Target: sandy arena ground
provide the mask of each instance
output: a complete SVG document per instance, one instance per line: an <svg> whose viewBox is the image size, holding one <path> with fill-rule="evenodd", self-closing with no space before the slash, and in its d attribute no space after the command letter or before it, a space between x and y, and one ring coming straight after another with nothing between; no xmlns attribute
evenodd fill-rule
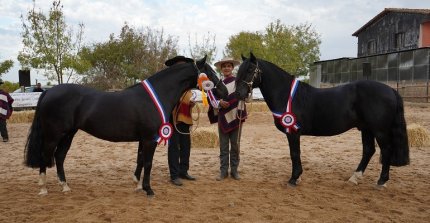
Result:
<svg viewBox="0 0 430 223"><path fill-rule="evenodd" d="M151 200L143 192L134 192L135 186L131 177L135 167L137 143L113 143L97 139L81 131L76 135L65 163L66 175L72 191L66 194L62 193L57 181L55 168L48 169L48 196L38 196L38 170L26 168L23 164L23 154L26 137L30 124L9 124L10 143L0 143L0 222L270 222L430 222L430 147L410 147L411 165L404 167L392 167L387 189L379 190L374 188L382 166L378 163L379 148L371 161L360 184L356 186L346 182L360 162L361 154L360 133L356 130L351 130L341 135L332 137L302 137L301 146L304 171L300 185L295 188L287 187L287 181L292 173L287 138L274 127L271 114L267 112L253 112L244 126L242 139L240 173L242 178L239 182L230 178L220 182L214 180L219 170L219 148L192 148L190 174L199 178L194 182L186 180L181 188L169 183L166 147L158 147L155 155L152 173L152 187L156 195ZM416 104L406 103L406 117L408 123L418 123L430 130L430 104ZM200 121L200 126L209 126L204 114Z"/></svg>

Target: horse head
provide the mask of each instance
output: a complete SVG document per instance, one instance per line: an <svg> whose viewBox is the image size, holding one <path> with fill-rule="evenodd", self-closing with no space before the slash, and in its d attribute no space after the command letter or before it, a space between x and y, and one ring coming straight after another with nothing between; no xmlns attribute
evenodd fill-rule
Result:
<svg viewBox="0 0 430 223"><path fill-rule="evenodd" d="M249 94L251 93L252 89L258 87L261 82L261 70L258 65L258 59L254 56L252 52L250 54L250 58L247 58L242 55L242 58L243 62L240 66L237 74L236 81L236 91L235 91L237 99L243 100L248 97Z"/></svg>
<svg viewBox="0 0 430 223"><path fill-rule="evenodd" d="M226 97L227 99L228 91L226 87L223 82L219 79L215 70L207 63L206 62L207 55L205 55L205 57L201 59L196 61L196 64L201 73L205 73L209 80L213 82L214 84L214 92L216 96L216 97L225 99Z"/></svg>

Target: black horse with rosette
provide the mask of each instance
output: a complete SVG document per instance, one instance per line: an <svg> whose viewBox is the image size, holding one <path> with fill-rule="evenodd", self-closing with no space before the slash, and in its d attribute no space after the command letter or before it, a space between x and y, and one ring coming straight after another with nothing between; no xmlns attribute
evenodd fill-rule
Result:
<svg viewBox="0 0 430 223"><path fill-rule="evenodd" d="M226 98L228 94L228 91L226 87L223 82L219 79L216 73L210 65L206 63L206 57L207 59L206 55L205 57L195 62L198 68L201 73L205 73L210 81L212 81L214 84L213 92L217 98ZM144 166L143 152L144 150L142 141L141 143L140 141L138 149L137 164L135 171L133 175L133 180L137 183L140 181L141 177L141 173ZM140 186L139 184L137 190L140 190Z"/></svg>
<svg viewBox="0 0 430 223"><path fill-rule="evenodd" d="M150 175L153 157L157 144L156 139L165 139L169 135L168 120L174 107L186 90L196 87L199 71L194 62L176 65L162 70L140 83L118 92L103 92L83 86L72 84L57 85L48 91L43 92L39 99L33 121L25 148L25 166L40 169L40 179L39 183L42 187L40 194L46 194L46 168L51 167L56 163L57 174L64 191L70 190L66 182L63 164L75 134L80 129L98 138L114 142L125 142L140 141L142 149L142 156L144 171L142 186L148 195L154 195L150 185ZM158 100L159 105L155 105ZM147 89L151 89L152 93Z"/></svg>
<svg viewBox="0 0 430 223"><path fill-rule="evenodd" d="M375 81L358 81L332 88L318 89L297 80L291 75L272 63L257 58L251 53L250 59L245 58L238 71L236 91L238 97L243 100L252 89L258 86L266 102L273 114L276 127L287 135L292 163L292 175L289 181L289 185L296 186L303 171L300 156L300 135L323 136L331 136L340 134L352 128L356 128L361 131L363 154L360 162L355 172L349 180L356 184L361 177L375 151L375 138L381 150L380 160L382 164L381 174L377 182L377 186L384 186L389 179L390 166L403 166L409 164L409 150L404 113L403 101L398 92L386 85Z"/></svg>

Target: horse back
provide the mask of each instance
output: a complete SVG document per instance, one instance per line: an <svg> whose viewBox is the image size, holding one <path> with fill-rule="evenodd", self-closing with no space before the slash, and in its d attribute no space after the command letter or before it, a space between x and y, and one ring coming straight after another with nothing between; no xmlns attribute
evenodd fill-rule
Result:
<svg viewBox="0 0 430 223"><path fill-rule="evenodd" d="M83 86L71 84L57 86L49 90L40 105L41 113L46 126L50 128L54 128L58 131L63 132L80 129L94 136L105 140L114 141L138 141L143 136L142 132L155 132L158 119L159 117L147 114L156 112L155 108L143 106L148 104L150 100L141 88L121 91L119 92L104 92ZM154 120L149 120L150 116ZM148 135L148 138L153 137Z"/></svg>
<svg viewBox="0 0 430 223"><path fill-rule="evenodd" d="M307 91L306 96L305 103L299 106L298 119L303 123L303 134L307 135L324 136L330 136L339 134L355 127L359 129L365 128L380 129L388 127L392 122L397 102L394 92L389 86L375 81L358 81L347 84L331 88L320 89L314 88Z"/></svg>

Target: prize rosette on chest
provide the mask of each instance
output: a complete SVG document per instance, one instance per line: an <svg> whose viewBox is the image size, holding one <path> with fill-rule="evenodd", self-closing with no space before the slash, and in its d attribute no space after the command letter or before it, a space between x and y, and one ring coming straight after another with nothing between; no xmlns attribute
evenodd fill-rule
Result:
<svg viewBox="0 0 430 223"><path fill-rule="evenodd" d="M291 112L286 112L282 114L280 118L281 124L284 128L289 128L293 127L296 123L296 119L295 115Z"/></svg>
<svg viewBox="0 0 430 223"><path fill-rule="evenodd" d="M165 141L171 138L171 137L173 133L173 128L171 124L169 123L163 123L159 129L159 136L161 139L161 141Z"/></svg>

